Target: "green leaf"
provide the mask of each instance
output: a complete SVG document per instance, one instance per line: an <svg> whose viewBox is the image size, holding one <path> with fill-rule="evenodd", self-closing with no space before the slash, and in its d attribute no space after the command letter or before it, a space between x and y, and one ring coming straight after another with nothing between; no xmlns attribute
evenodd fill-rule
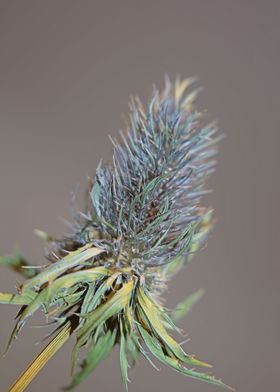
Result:
<svg viewBox="0 0 280 392"><path fill-rule="evenodd" d="M126 352L126 339L124 335L124 329L123 331L122 321L120 321L120 361L121 375L122 381L125 386L126 391L128 391L128 387L127 382L129 381L128 378L128 364Z"/></svg>
<svg viewBox="0 0 280 392"><path fill-rule="evenodd" d="M24 307L23 307L18 320L13 330L9 340L8 342L7 349L8 350L12 342L17 336L29 317L37 310L42 306L45 301L47 293L47 289L45 289L38 294L37 294L32 302L30 302L28 306Z"/></svg>
<svg viewBox="0 0 280 392"><path fill-rule="evenodd" d="M212 367L209 364L196 359L192 356L186 354L180 345L168 334L166 330L158 309L157 308L144 292L144 291L140 286L139 291L138 299L139 301L141 318L144 318L145 324L150 327L153 335L154 335L164 343L167 350L168 350L178 359L184 363L196 366L201 366Z"/></svg>
<svg viewBox="0 0 280 392"><path fill-rule="evenodd" d="M199 290L195 292L189 296L183 301L178 304L177 305L174 309L171 316L174 322L177 322L187 315L191 310L196 303L200 300L204 293L204 289L199 289Z"/></svg>
<svg viewBox="0 0 280 392"><path fill-rule="evenodd" d="M164 273L167 279L169 280L181 270L184 265L186 261L184 256L177 257L177 256L169 263L168 263L164 269Z"/></svg>
<svg viewBox="0 0 280 392"><path fill-rule="evenodd" d="M66 275L56 280L49 286L45 288L36 295L36 292L33 301L29 303L27 307L23 309L17 322L14 328L9 341L8 346L9 347L13 339L16 338L21 329L24 325L29 317L33 315L39 308L43 306L46 310L50 306L55 303L55 298L58 298L60 292L63 288L63 297L67 297L67 289L82 281L83 282L89 282L95 281L98 277L103 276L108 272L104 267L97 267L91 269L79 271L72 273ZM25 295L26 292L29 293L30 291L24 291L22 295ZM78 299L82 295L78 293ZM71 304L71 300L69 297L70 302Z"/></svg>
<svg viewBox="0 0 280 392"><path fill-rule="evenodd" d="M199 224L198 225L198 229L196 233L194 234L191 245L189 255L187 259L188 262L192 261L192 259L195 254L199 249L207 236L212 229L213 227L213 210L210 209L205 211L205 213L201 216L201 220Z"/></svg>
<svg viewBox="0 0 280 392"><path fill-rule="evenodd" d="M13 254L7 255L0 255L0 265L4 265L12 268L17 272L28 278L34 277L38 272L36 268L29 265L27 261L22 257L18 249Z"/></svg>
<svg viewBox="0 0 280 392"><path fill-rule="evenodd" d="M134 366L136 364L139 357L140 351L138 339L138 336L134 333L127 337L127 349L131 357L132 361L132 366Z"/></svg>
<svg viewBox="0 0 280 392"><path fill-rule="evenodd" d="M160 361L166 365L176 370L176 371L189 377L195 379L202 381L219 386L221 386L233 390L233 389L225 384L221 381L206 373L199 372L195 370L184 367L179 363L179 361L165 354L157 340L152 337L146 330L139 325L138 328L141 335L147 346L154 356Z"/></svg>
<svg viewBox="0 0 280 392"><path fill-rule="evenodd" d="M103 361L109 354L112 350L115 343L116 337L116 331L108 331L105 335L99 336L97 342L92 346L90 350L87 354L82 364L82 369L77 373L73 376L71 384L67 387L63 389L67 390L71 390L72 389L82 382L85 378L89 376L92 371L97 367L99 363Z"/></svg>
<svg viewBox="0 0 280 392"><path fill-rule="evenodd" d="M62 259L46 268L40 273L36 276L26 281L23 285L22 290L25 290L32 287L39 287L47 282L52 282L56 278L67 270L76 266L86 261L91 258L96 256L104 252L103 250L98 248L92 247L92 244L88 244L83 247L77 250L70 253Z"/></svg>
<svg viewBox="0 0 280 392"><path fill-rule="evenodd" d="M5 304L25 305L29 305L34 299L36 297L36 293L35 293L32 291L27 291L23 294L16 294L4 293L0 293L0 303Z"/></svg>
<svg viewBox="0 0 280 392"><path fill-rule="evenodd" d="M63 313L76 304L81 301L83 296L84 296L86 290L85 288L81 290L79 289L79 285L68 290L59 298L55 300L55 301L51 304L56 306L55 310L48 311L48 315L54 317L57 313L61 315ZM72 291L76 290L76 292Z"/></svg>
<svg viewBox="0 0 280 392"><path fill-rule="evenodd" d="M117 313L125 307L129 300L130 294L133 288L134 282L132 280L122 285L124 286L115 293L110 299L93 311L84 316L86 318L86 322L84 326L79 330L77 334L78 338L80 338L85 335L86 335L88 331L101 322L106 320L110 317Z"/></svg>
<svg viewBox="0 0 280 392"><path fill-rule="evenodd" d="M91 290L88 295L83 302L83 303L81 310L81 315L91 312L99 303L106 292L107 290L111 289L112 286L117 277L122 273L118 272L107 278L100 286L96 291Z"/></svg>
<svg viewBox="0 0 280 392"><path fill-rule="evenodd" d="M81 309L81 314L85 314L88 313L89 306L90 306L94 298L96 290L96 285L94 282L93 284L89 284L85 295L84 295L82 304Z"/></svg>
<svg viewBox="0 0 280 392"><path fill-rule="evenodd" d="M60 290L64 290L82 282L83 284L96 282L95 281L98 279L107 275L110 272L106 268L102 267L96 267L94 268L86 269L75 272L69 273L57 279L49 285L48 289L48 298L52 298L57 295Z"/></svg>
<svg viewBox="0 0 280 392"><path fill-rule="evenodd" d="M132 280L122 285L124 286L115 293L111 298L92 312L84 316L86 319L85 323L77 332L77 341L74 347L72 355L72 372L74 368L75 368L80 348L86 343L96 328L105 321L111 317L117 314L128 304L132 290L134 285L134 281Z"/></svg>

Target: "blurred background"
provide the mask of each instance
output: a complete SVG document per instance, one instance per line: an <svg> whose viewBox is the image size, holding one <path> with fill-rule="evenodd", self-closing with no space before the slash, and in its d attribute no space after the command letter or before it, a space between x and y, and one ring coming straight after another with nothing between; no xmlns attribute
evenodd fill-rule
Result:
<svg viewBox="0 0 280 392"><path fill-rule="evenodd" d="M277 391L279 370L279 259L279 129L280 3L276 1L239 0L131 1L0 0L0 250L5 254L18 246L26 257L36 264L44 263L43 244L32 234L35 227L60 236L66 229L62 219L71 219L72 195L79 189L77 205L81 206L88 175L92 176L101 157L109 161L112 148L106 134L116 135L124 125L123 115L128 113L127 105L130 94L138 94L145 102L150 96L154 82L161 89L166 73L172 78L197 75L204 89L198 100L198 107L207 109L227 136L221 144L218 168L209 185L215 190L205 201L216 209L217 224L207 247L197 255L193 263L174 280L166 293L167 303L173 305L200 287L205 288L206 294L190 315L180 323L191 339L184 347L187 351L214 364L213 373L241 392ZM165 391L213 392L219 388L188 379L162 366L159 374L142 359L137 367L130 372L130 392L159 390ZM43 329L29 329L41 319L37 317L28 323L6 357L0 360L0 391L7 391L8 387L40 349L41 345L35 345L47 332ZM69 382L70 356L73 339L53 358L29 388L30 392L57 391ZM117 349L77 391L122 391ZM3 353L13 325L16 307L2 305L1 310L0 346ZM0 272L0 291L12 291L20 276L4 268Z"/></svg>

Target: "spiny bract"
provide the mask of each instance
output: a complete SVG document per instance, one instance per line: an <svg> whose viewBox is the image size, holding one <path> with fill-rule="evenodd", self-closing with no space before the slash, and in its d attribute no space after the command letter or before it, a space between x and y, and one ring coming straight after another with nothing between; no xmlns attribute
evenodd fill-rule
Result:
<svg viewBox="0 0 280 392"><path fill-rule="evenodd" d="M127 389L129 363L134 365L140 353L153 365L151 356L187 376L225 387L221 381L206 373L195 370L196 366L211 366L186 353L171 336L170 331L181 332L173 323L184 315L201 295L200 290L177 306L173 312L169 311L162 305L161 296L167 281L187 262L205 241L211 227L211 210L200 206L201 197L206 191L204 187L205 179L214 171L218 137L215 124L204 124L204 116L193 108L193 103L198 90L187 94L187 90L194 80L190 79L182 81L178 79L173 85L167 79L163 93L155 90L146 111L138 98L133 99L130 106L131 112L127 133L121 133L122 143L112 139L114 149L112 162L104 166L99 165L89 193L89 208L75 219L72 234L59 241L42 232L36 233L49 242L48 265L39 272L34 267L27 268L27 262L18 254L2 257L0 263L11 266L28 277L15 294L0 293L0 302L22 305L10 342L15 338L29 317L40 308L56 323L55 337L15 383L9 391L23 391L32 379L52 355L61 347L71 334L75 333L76 341L72 356L72 384L66 389L71 389L83 380L111 351L115 345L119 345L121 376ZM86 346L87 352L79 370L75 372L79 351Z"/></svg>

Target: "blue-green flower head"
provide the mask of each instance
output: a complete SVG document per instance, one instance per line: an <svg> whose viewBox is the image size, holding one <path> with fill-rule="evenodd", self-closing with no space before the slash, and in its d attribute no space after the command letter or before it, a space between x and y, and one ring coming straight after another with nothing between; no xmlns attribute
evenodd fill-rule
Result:
<svg viewBox="0 0 280 392"><path fill-rule="evenodd" d="M164 91L160 93L156 89L146 109L138 98L133 99L130 105L131 112L129 125L126 131L121 133L121 142L112 139L114 149L112 163L98 167L91 192L92 210L92 226L98 233L98 242L100 246L110 243L111 251L121 262L133 265L135 269L168 264L175 258L181 255L188 255L207 211L201 204L201 196L206 193L205 181L215 167L215 156L217 152L217 142L221 137L216 135L217 129L214 123L206 124L202 114L193 107L198 90L190 90L195 79L178 80L173 85L167 79Z"/></svg>

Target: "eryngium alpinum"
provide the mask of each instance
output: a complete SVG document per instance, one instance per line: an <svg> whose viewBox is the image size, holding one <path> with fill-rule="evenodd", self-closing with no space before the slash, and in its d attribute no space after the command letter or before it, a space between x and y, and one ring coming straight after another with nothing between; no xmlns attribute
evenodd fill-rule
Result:
<svg viewBox="0 0 280 392"><path fill-rule="evenodd" d="M194 79L188 79L171 84L167 79L163 93L155 91L146 110L137 97L130 104L131 113L127 133L121 133L122 142L112 140L114 148L112 162L106 165L99 165L89 191L89 207L75 218L72 233L61 240L55 239L43 232L36 232L48 242L48 256L49 264L40 270L32 267L17 253L10 256L2 256L0 262L17 270L28 278L18 289L16 294L0 293L0 302L21 306L9 344L16 338L29 317L40 308L55 325L54 336L52 340L14 384L9 391L23 391L47 361L65 342L73 334L77 337L72 356L72 381L68 389L73 388L90 374L117 344L120 354L121 379L127 388L129 366L135 363L140 353L153 365L151 356L186 376L224 387L222 381L195 368L211 366L186 353L170 334L182 332L174 325L201 295L201 290L187 298L172 311L168 310L163 306L161 297L169 279L189 261L200 246L204 243L211 228L211 210L201 206L201 197L206 191L204 186L206 178L215 168L215 157L219 138L215 124L207 124L201 113L195 110L193 104L197 91L186 93ZM79 370L75 371L81 348L87 349Z"/></svg>

